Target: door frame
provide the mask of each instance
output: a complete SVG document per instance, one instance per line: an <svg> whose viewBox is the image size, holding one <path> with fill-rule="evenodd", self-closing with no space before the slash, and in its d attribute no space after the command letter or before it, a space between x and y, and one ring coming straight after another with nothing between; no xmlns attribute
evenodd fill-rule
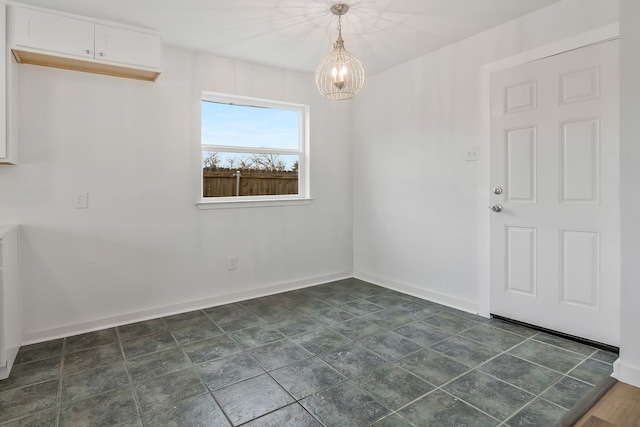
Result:
<svg viewBox="0 0 640 427"><path fill-rule="evenodd" d="M479 165L479 176L477 192L478 214L478 241L477 260L479 280L478 285L478 308L480 316L490 317L490 190L490 95L490 78L492 73L566 52L583 47L608 41L619 39L619 23L615 23L546 45L480 66L481 90L481 99L484 106L484 130L483 145L481 149L481 161Z"/></svg>

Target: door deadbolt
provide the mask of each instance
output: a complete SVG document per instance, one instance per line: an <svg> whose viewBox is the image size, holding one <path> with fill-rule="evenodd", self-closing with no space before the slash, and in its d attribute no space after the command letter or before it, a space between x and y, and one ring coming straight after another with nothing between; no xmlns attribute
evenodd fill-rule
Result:
<svg viewBox="0 0 640 427"><path fill-rule="evenodd" d="M495 187L494 187L492 191L493 191L494 194L499 195L503 193L503 189L499 186Z"/></svg>

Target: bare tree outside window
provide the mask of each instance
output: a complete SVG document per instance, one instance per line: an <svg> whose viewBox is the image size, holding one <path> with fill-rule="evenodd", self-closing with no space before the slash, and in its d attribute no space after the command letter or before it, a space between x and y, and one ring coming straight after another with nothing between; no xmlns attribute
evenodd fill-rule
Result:
<svg viewBox="0 0 640 427"><path fill-rule="evenodd" d="M203 169L205 169L214 170L218 168L220 161L219 157L217 152L206 152L208 153L203 153Z"/></svg>

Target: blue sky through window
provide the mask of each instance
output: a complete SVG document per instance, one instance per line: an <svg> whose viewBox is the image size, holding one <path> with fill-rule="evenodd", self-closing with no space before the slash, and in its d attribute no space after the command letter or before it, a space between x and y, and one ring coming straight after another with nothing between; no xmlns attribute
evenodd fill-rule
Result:
<svg viewBox="0 0 640 427"><path fill-rule="evenodd" d="M242 106L203 101L201 104L201 138L202 144L209 145L235 146L240 147L255 148L299 149L299 112L281 109Z"/></svg>

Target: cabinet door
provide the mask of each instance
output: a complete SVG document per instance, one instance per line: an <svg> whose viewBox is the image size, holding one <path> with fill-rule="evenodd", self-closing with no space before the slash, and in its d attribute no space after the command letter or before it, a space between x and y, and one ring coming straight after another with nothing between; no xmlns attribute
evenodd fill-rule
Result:
<svg viewBox="0 0 640 427"><path fill-rule="evenodd" d="M48 51L54 53L86 58L94 58L94 23L78 19L66 17L30 9L15 7L14 12L14 34L13 45Z"/></svg>
<svg viewBox="0 0 640 427"><path fill-rule="evenodd" d="M152 34L98 24L95 24L95 59L103 61L153 68L160 68L161 46L161 40L159 36Z"/></svg>

